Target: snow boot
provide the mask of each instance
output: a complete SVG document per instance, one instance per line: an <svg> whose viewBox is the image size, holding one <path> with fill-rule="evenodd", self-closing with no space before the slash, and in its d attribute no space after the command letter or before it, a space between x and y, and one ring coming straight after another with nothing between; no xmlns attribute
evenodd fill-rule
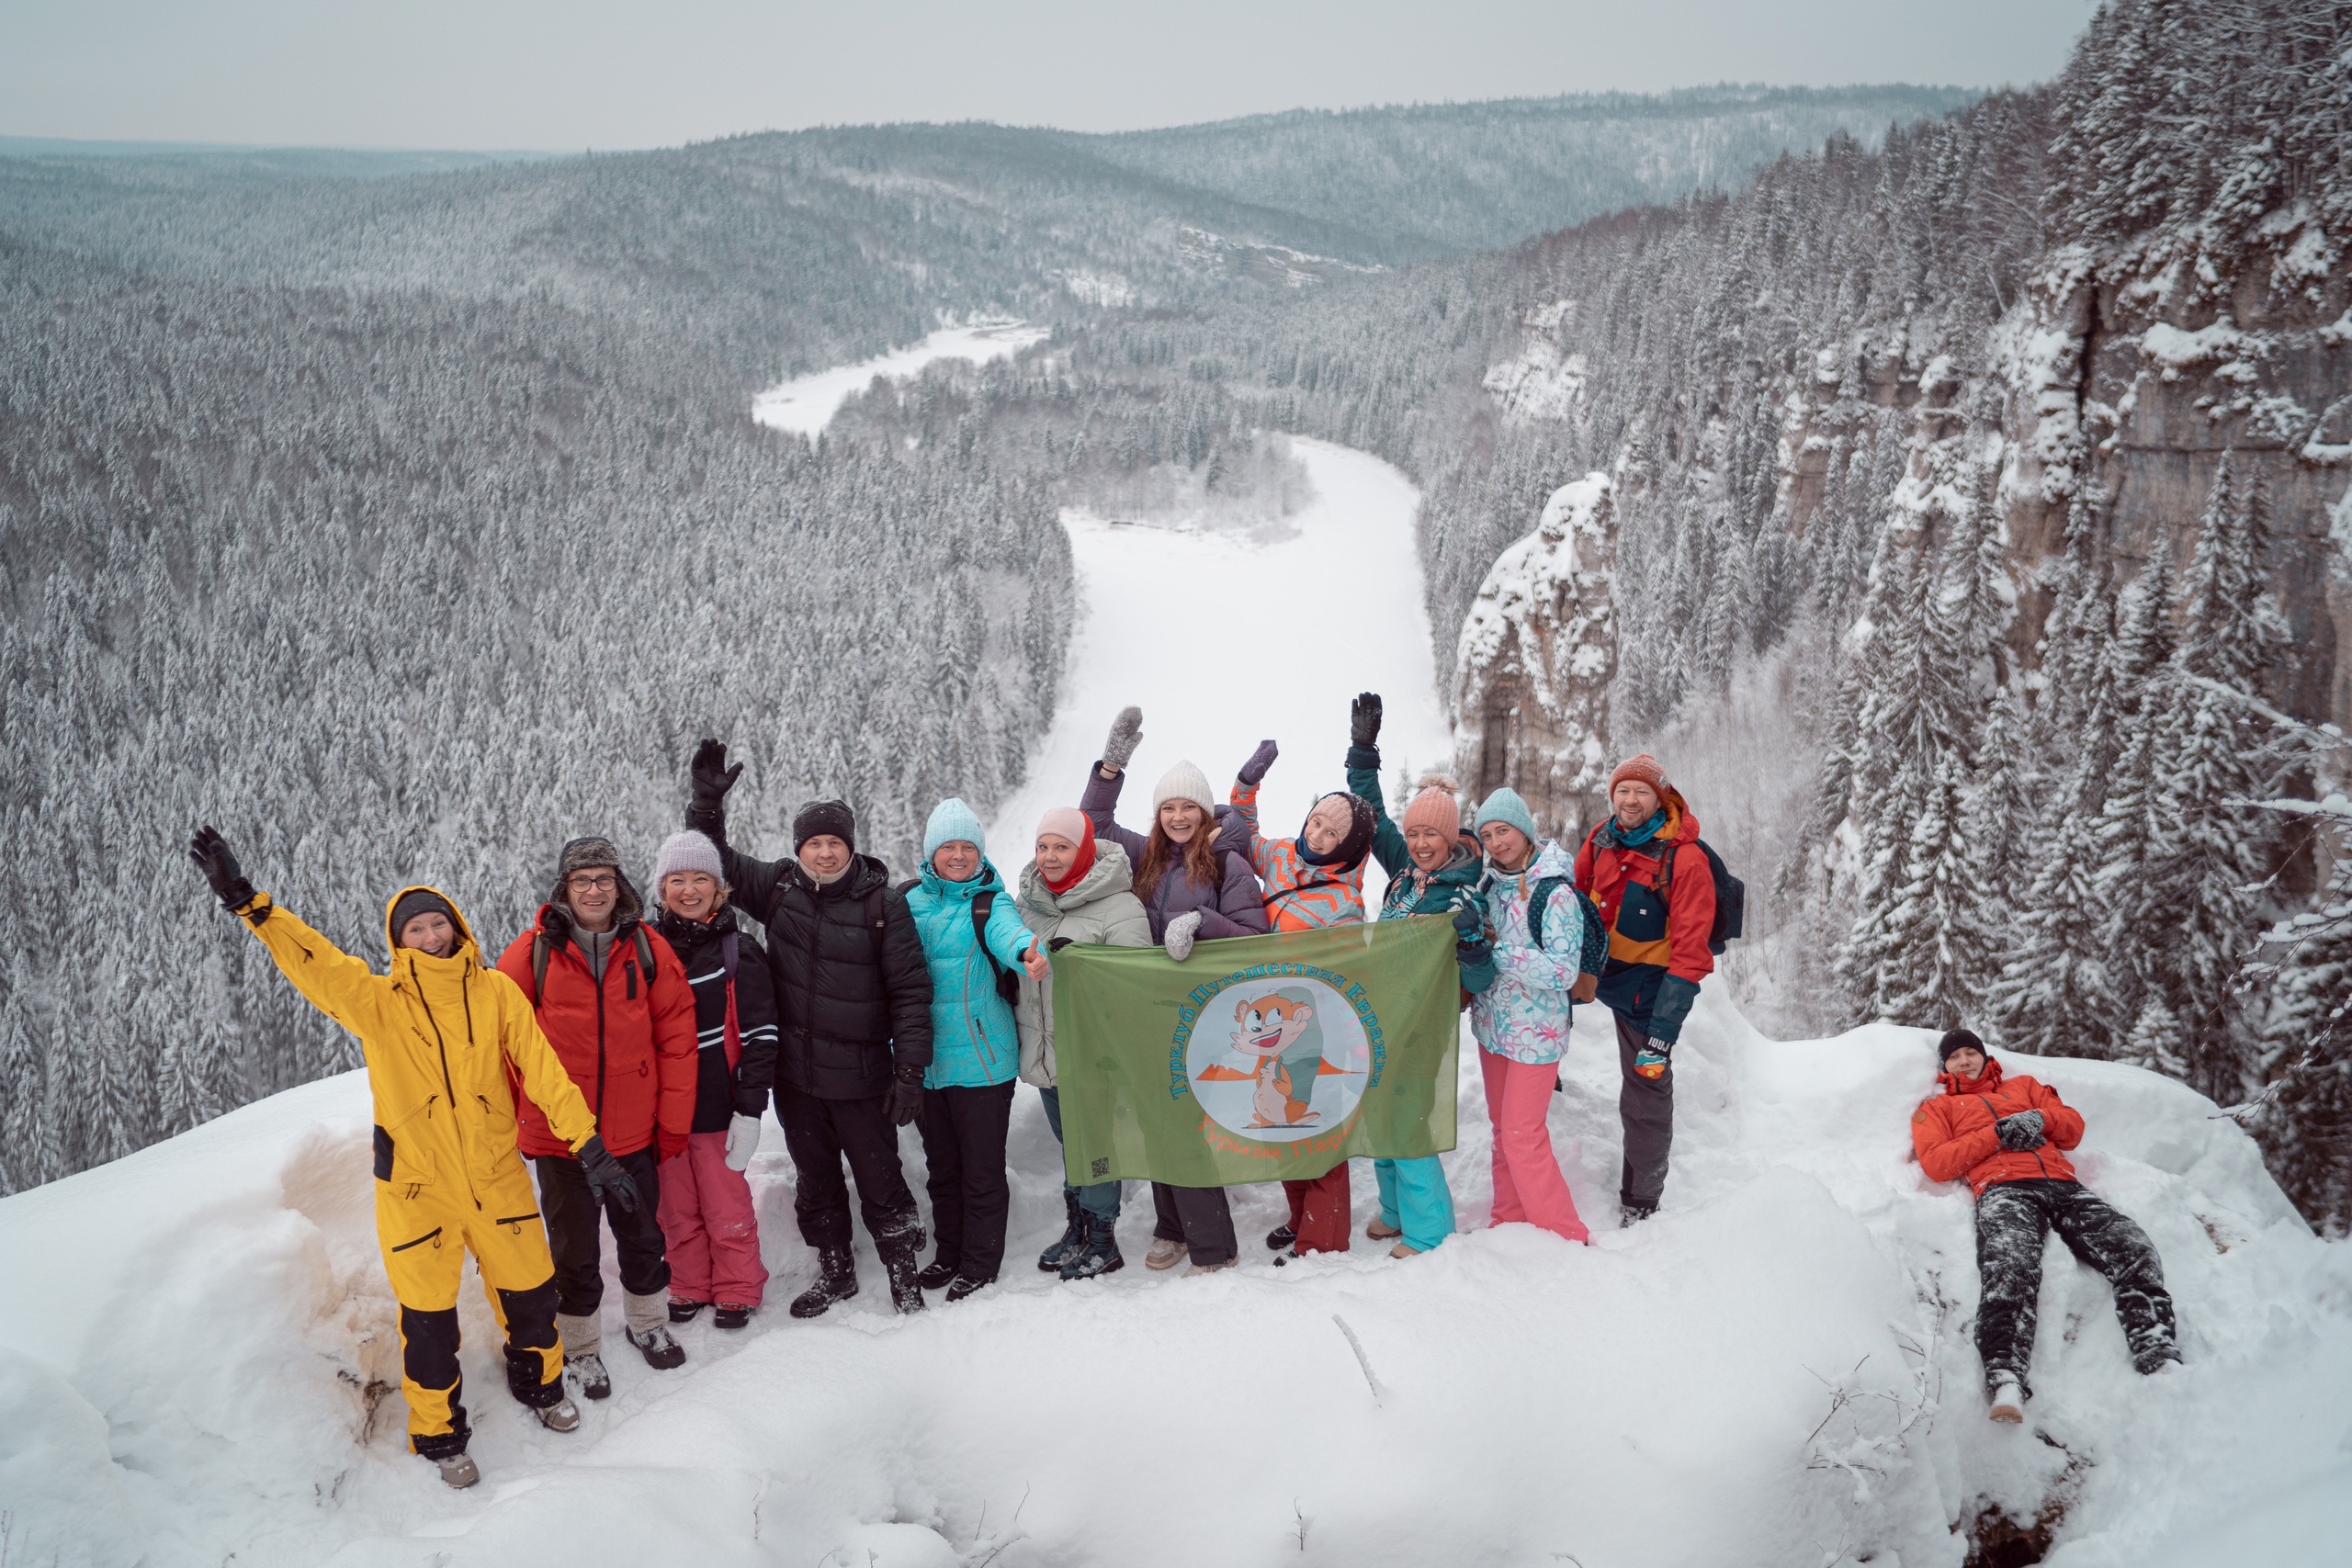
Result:
<svg viewBox="0 0 2352 1568"><path fill-rule="evenodd" d="M587 1398L602 1400L610 1396L612 1390L609 1375L598 1352L589 1352L575 1356L567 1356L566 1373L577 1380L582 1393Z"/></svg>
<svg viewBox="0 0 2352 1568"><path fill-rule="evenodd" d="M1186 1271L1187 1278L1208 1274L1237 1267L1238 1258L1229 1258L1221 1262L1214 1263L1193 1263Z"/></svg>
<svg viewBox="0 0 2352 1568"><path fill-rule="evenodd" d="M755 1308L745 1304L721 1303L717 1306L713 1319L714 1327L725 1330L735 1330L746 1327Z"/></svg>
<svg viewBox="0 0 2352 1568"><path fill-rule="evenodd" d="M684 1324L693 1321L707 1303L672 1297L668 1303L668 1319L673 1324Z"/></svg>
<svg viewBox="0 0 2352 1568"><path fill-rule="evenodd" d="M939 1289L949 1285L956 1279L956 1265L936 1259L921 1270L917 1277L918 1283L925 1290Z"/></svg>
<svg viewBox="0 0 2352 1568"><path fill-rule="evenodd" d="M1629 1228L1654 1216L1657 1209L1657 1201L1646 1202L1621 1201L1621 1229Z"/></svg>
<svg viewBox="0 0 2352 1568"><path fill-rule="evenodd" d="M550 1430L561 1433L568 1433L577 1428L581 1423L582 1416L577 1404L566 1396L551 1405L533 1408L533 1413L542 1426Z"/></svg>
<svg viewBox="0 0 2352 1568"><path fill-rule="evenodd" d="M1088 1215L1085 1244L1066 1260L1059 1272L1059 1277L1066 1280L1095 1278L1122 1269L1125 1263L1116 1240L1114 1224L1111 1221Z"/></svg>
<svg viewBox="0 0 2352 1568"><path fill-rule="evenodd" d="M790 1315L800 1318L811 1318L822 1314L834 1303L854 1297L858 1289L853 1254L848 1247L820 1248L820 1272L817 1280L789 1304Z"/></svg>
<svg viewBox="0 0 2352 1568"><path fill-rule="evenodd" d="M671 1335L665 1325L658 1324L641 1332L634 1327L624 1329L628 1340L639 1349L648 1365L657 1371L675 1369L686 1360L685 1353Z"/></svg>
<svg viewBox="0 0 2352 1568"><path fill-rule="evenodd" d="M1085 1247L1087 1235L1085 1215L1075 1191L1066 1189L1064 1193L1066 1207L1066 1229L1060 1237L1043 1251L1036 1265L1041 1272L1057 1273Z"/></svg>
<svg viewBox="0 0 2352 1568"><path fill-rule="evenodd" d="M1155 1236L1145 1260L1147 1268L1155 1271L1169 1269L1186 1258L1189 1250L1187 1242Z"/></svg>
<svg viewBox="0 0 2352 1568"><path fill-rule="evenodd" d="M1992 1394L1988 1416L1993 1422L2015 1425L2023 1423L2026 1397L2020 1385L2016 1381L2003 1381Z"/></svg>
<svg viewBox="0 0 2352 1568"><path fill-rule="evenodd" d="M2159 1341L2143 1346L2133 1352L2132 1359L2135 1370L2143 1375L2154 1375L2169 1367L2180 1365L2183 1359L2176 1345L2168 1341Z"/></svg>
<svg viewBox="0 0 2352 1568"><path fill-rule="evenodd" d="M947 1286L945 1300L949 1303L959 1302L995 1282L995 1276L978 1280L957 1276Z"/></svg>
<svg viewBox="0 0 2352 1568"><path fill-rule="evenodd" d="M480 1480L480 1472L475 1461L467 1454L461 1451L457 1453L439 1457L435 1461L443 1483L456 1490L474 1486Z"/></svg>
<svg viewBox="0 0 2352 1568"><path fill-rule="evenodd" d="M895 1248L884 1258L894 1309L902 1315L924 1310L926 1302L912 1247Z"/></svg>
<svg viewBox="0 0 2352 1568"><path fill-rule="evenodd" d="M1265 1236L1265 1244L1269 1250L1283 1251L1293 1247L1296 1239L1296 1233L1293 1225L1286 1222L1273 1229Z"/></svg>
<svg viewBox="0 0 2352 1568"><path fill-rule="evenodd" d="M1377 1241L1393 1240L1401 1237L1403 1233L1399 1227L1393 1226L1376 1215L1367 1224L1365 1233L1368 1238Z"/></svg>

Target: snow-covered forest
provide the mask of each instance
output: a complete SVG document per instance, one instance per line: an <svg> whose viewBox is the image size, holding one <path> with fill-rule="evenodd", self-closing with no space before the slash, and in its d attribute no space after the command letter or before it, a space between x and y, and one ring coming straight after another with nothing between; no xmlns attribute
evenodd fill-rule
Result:
<svg viewBox="0 0 2352 1568"><path fill-rule="evenodd" d="M0 158L0 743L9 761L0 811L0 1189L17 1190L118 1156L257 1097L356 1063L352 1044L272 981L258 952L204 942L164 962L157 936L200 927L205 903L179 861L189 822L219 820L334 930L369 931L386 886L447 878L501 941L546 893L556 846L586 829L648 845L674 819L684 752L701 733L729 734L762 780L753 829L776 831L800 800L838 793L860 809L868 845L903 866L935 799L1001 800L1052 717L1073 604L1062 501L1127 513L1182 502L1279 515L1302 481L1248 410L1149 361L1105 383L1046 371L1018 415L911 397L909 432L851 417L814 446L752 424L750 395L768 381L920 338L941 320L1023 314L1079 334L1093 322L1310 292L1319 279L1376 276L1383 257L1475 243L1475 232L1406 225L1428 168L1476 164L1532 231L1629 192L1667 197L1844 129L1865 135L1957 101L1949 91L1724 92L1347 117L1327 164L1355 166L1356 223L1268 206L1245 151L1298 128L1245 122L1209 138L1190 184L1166 172L1188 136L1100 139L982 126L863 128L740 138L675 151L423 172L413 157L307 153ZM1561 186L1561 161L1600 150L1611 183ZM1399 170L1394 135L1429 161Z"/></svg>

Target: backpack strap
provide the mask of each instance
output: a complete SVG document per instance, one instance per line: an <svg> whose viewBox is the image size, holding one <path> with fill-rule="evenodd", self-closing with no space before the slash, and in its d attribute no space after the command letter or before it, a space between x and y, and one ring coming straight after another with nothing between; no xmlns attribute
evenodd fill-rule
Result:
<svg viewBox="0 0 2352 1568"><path fill-rule="evenodd" d="M878 974L884 969L884 939L887 909L884 887L877 886L863 897L864 919L868 931L875 966ZM916 885L911 882L904 886L910 886Z"/></svg>
<svg viewBox="0 0 2352 1568"><path fill-rule="evenodd" d="M531 953L531 965L533 977L532 1002L535 1009L538 1006L544 992L545 980L551 955L551 942L545 930L535 931Z"/></svg>
<svg viewBox="0 0 2352 1568"><path fill-rule="evenodd" d="M656 972L654 953L650 934L644 925L640 922L632 927L632 935L640 970L650 989Z"/></svg>
<svg viewBox="0 0 2352 1568"><path fill-rule="evenodd" d="M1528 914L1528 925L1532 942L1540 950L1544 949L1543 919L1549 903L1566 879L1555 875L1539 879L1531 892Z"/></svg>
<svg viewBox="0 0 2352 1568"><path fill-rule="evenodd" d="M731 1008L731 994L738 969L739 940L740 928L727 930L721 934L720 944L723 969L729 988Z"/></svg>

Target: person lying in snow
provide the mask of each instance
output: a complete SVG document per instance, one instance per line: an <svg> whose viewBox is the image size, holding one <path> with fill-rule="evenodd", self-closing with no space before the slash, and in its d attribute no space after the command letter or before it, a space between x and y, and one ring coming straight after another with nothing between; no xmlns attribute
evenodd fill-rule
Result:
<svg viewBox="0 0 2352 1568"><path fill-rule="evenodd" d="M1976 1236L1982 1295L1975 1333L1995 1422L2022 1422L2045 1239L2052 1226L2078 1259L2099 1270L2110 1283L2136 1370L2149 1375L2178 1361L2172 1302L2164 1286L2160 1258L2142 1228L2083 1187L2062 1151L2076 1147L2085 1134L2084 1118L2030 1076L2007 1077L1974 1033L1961 1028L1944 1034L1939 1047L1941 1093L1924 1101L1912 1116L1913 1142L1923 1169L1935 1181L1967 1179L1976 1197Z"/></svg>
<svg viewBox="0 0 2352 1568"><path fill-rule="evenodd" d="M375 1214L386 1270L400 1305L403 1385L412 1451L435 1461L445 1483L465 1488L479 1481L461 1392L457 1302L465 1254L474 1255L491 1306L506 1331L504 1359L510 1392L551 1431L571 1432L582 1417L564 1390L553 1258L518 1145L514 1085L526 1088L554 1134L572 1151L590 1190L631 1210L640 1202L628 1174L605 1149L591 1111L539 1029L521 987L484 963L469 928L449 899L427 886L404 887L387 905L388 974L379 976L252 886L220 835L208 825L193 837L190 854L226 908L244 920L303 997L361 1041L374 1107Z"/></svg>

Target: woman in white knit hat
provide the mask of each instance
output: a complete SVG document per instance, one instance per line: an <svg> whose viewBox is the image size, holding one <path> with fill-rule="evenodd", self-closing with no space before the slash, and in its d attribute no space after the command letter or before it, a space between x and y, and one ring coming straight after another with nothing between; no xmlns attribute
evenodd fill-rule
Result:
<svg viewBox="0 0 2352 1568"><path fill-rule="evenodd" d="M1133 889L1145 907L1153 937L1179 963L1188 958L1195 941L1262 934L1270 929L1262 892L1247 853L1248 827L1230 807L1218 805L1204 773L1191 761L1179 761L1153 789L1153 821L1148 835L1122 828L1113 819L1126 766L1141 736L1140 708L1130 706L1117 715L1100 761L1090 771L1080 805L1100 838L1118 845L1136 866ZM1238 1257L1229 1208L1223 1189L1181 1189L1155 1182L1156 1235L1146 1267L1163 1270L1190 1256L1190 1275L1231 1268Z"/></svg>

